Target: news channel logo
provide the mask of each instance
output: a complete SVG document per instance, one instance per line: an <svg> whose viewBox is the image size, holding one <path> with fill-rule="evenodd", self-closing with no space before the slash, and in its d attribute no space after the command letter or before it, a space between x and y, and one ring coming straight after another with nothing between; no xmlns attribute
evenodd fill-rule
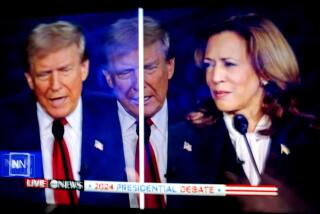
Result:
<svg viewBox="0 0 320 214"><path fill-rule="evenodd" d="M29 153L9 153L9 176L15 176L30 177L31 167L31 158Z"/></svg>
<svg viewBox="0 0 320 214"><path fill-rule="evenodd" d="M0 172L0 176L5 177L40 177L42 174L41 154L36 153L32 152L1 152L0 155L0 168L1 168Z"/></svg>

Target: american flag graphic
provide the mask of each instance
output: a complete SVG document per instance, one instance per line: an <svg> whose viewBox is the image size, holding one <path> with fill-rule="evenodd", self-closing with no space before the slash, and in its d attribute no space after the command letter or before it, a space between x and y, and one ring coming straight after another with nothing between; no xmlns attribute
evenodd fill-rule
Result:
<svg viewBox="0 0 320 214"><path fill-rule="evenodd" d="M278 189L276 186L270 185L260 185L256 186L248 185L226 185L225 190L225 192L226 196L231 195L262 195L277 196L278 194Z"/></svg>

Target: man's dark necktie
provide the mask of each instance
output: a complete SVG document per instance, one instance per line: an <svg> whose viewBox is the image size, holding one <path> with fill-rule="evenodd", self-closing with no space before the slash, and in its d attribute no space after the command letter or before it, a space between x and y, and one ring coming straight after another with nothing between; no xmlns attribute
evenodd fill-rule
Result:
<svg viewBox="0 0 320 214"><path fill-rule="evenodd" d="M69 153L66 144L65 140L63 139L64 131L64 125L66 125L68 121L64 118L54 120L52 127L52 132L55 138L54 143L52 161L52 175L53 179L62 180L74 180L72 170ZM67 190L55 189L54 194L55 204L78 204L78 199L77 195L76 190Z"/></svg>
<svg viewBox="0 0 320 214"><path fill-rule="evenodd" d="M145 118L144 126L145 130L144 147L144 166L145 182L156 182L161 183L156 159L152 146L149 139L150 138L151 130L151 125L153 124L152 120L150 118L146 119ZM149 194L145 194L145 207L148 208L164 208L165 206L165 202L164 197L163 195ZM135 168L137 173L139 174L139 138L138 140L136 149L135 164ZM137 135L139 135L138 122L137 124Z"/></svg>

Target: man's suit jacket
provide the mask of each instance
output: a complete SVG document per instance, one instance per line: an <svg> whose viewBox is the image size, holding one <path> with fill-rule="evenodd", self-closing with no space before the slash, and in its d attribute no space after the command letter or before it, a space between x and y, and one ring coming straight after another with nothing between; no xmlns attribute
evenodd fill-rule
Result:
<svg viewBox="0 0 320 214"><path fill-rule="evenodd" d="M184 131L195 128L191 123L187 122L181 122L186 120L185 118L189 111L191 111L194 106L190 103L185 103L187 102L183 99L187 98L179 94L175 96L171 94L168 97L168 148L167 171L166 175L167 183L195 183L199 181L198 176L195 158L198 156L193 154L198 150L197 144L192 145L193 141L188 140L193 137ZM171 195L167 195L167 208L185 208L196 207L198 196L194 197L186 196ZM193 134L189 132L191 135Z"/></svg>
<svg viewBox="0 0 320 214"><path fill-rule="evenodd" d="M82 130L81 169L79 173L82 180L126 181L124 154L123 150L120 125L117 113L117 107L114 101L107 98L103 95L91 92L82 92L82 99L83 107ZM41 152L39 129L36 110L36 102L32 95L24 95L1 104L0 115L0 129L1 135L0 150L13 151L20 151ZM1 178L0 183L0 195L1 199L11 202L18 202L27 203L31 202L43 204L45 201L44 189L34 189L24 188L23 179L5 178ZM88 205L98 205L108 207L129 207L128 194L85 192L80 192L79 204ZM95 147L96 140L103 144L103 149Z"/></svg>
<svg viewBox="0 0 320 214"><path fill-rule="evenodd" d="M309 181L315 181L315 166L319 161L318 157L320 137L320 133L319 126L313 121L304 117L294 115L286 111L284 115L278 123L274 132L271 136L271 143L269 155L267 159L263 176L268 176L273 179L263 179L261 184L275 184L271 182L274 179L289 188L300 197L305 204L300 206L295 203L298 213L300 208L304 211L307 205L308 211L314 211L319 209L316 193L319 188ZM192 179L188 179L186 182L208 183L215 184L236 183L241 181L248 182L245 176L241 163L238 158L231 142L226 126L222 117L219 117L212 126L201 128L197 128L186 122L180 123L172 127L174 135L175 145L183 146L184 142L188 142L193 148L189 159L183 158L179 161L175 162L176 167L191 177L192 172L196 174ZM189 205L195 207L204 207L219 208L219 210L224 210L239 211L242 205L234 198L223 199L219 197L198 197L202 199L192 201ZM237 176L238 180L233 182L225 176L225 172L230 172ZM286 154L283 150L283 146L289 149L290 153ZM283 189L279 187L279 195L281 196ZM189 169L184 169L182 165L188 166Z"/></svg>

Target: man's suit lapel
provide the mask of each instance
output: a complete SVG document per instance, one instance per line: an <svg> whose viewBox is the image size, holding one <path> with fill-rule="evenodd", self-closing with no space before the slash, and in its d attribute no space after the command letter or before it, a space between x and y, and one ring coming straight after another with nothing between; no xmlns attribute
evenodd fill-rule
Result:
<svg viewBox="0 0 320 214"><path fill-rule="evenodd" d="M80 176L82 180L94 180L117 181L126 181L125 164L120 123L117 114L116 102L111 102L104 100L107 98L94 99L86 93L83 93L82 100L83 98L83 110L82 133L82 147ZM113 194L99 193L105 196L100 200L106 200L105 205L118 206L121 204L125 207L128 206L129 200L127 194ZM83 202L85 204L94 199L91 194L83 194L80 198L80 203Z"/></svg>
<svg viewBox="0 0 320 214"><path fill-rule="evenodd" d="M101 100L92 98L85 92L82 97L83 99L82 142L82 170L82 176L86 177L87 172L91 172L88 174L97 175L102 172L96 166L101 162L100 158L109 158L114 159L118 162L109 165L109 162L101 163L102 166L109 167L107 172L117 175L120 177L115 176L114 179L124 179L122 177L125 167L124 155L123 150L121 134L121 130L115 106L110 106L112 102L101 102ZM91 163L92 167L88 168ZM120 173L115 173L117 171Z"/></svg>
<svg viewBox="0 0 320 214"><path fill-rule="evenodd" d="M179 177L179 169L183 163L181 162L185 161L185 169L191 168L193 167L189 165L194 163L190 159L192 155L192 151L187 151L189 150L184 149L184 145L186 146L190 145L192 150L191 142L193 140L190 134L183 132L187 129L189 129L189 123L181 123L181 121L184 121L185 114L182 107L176 100L171 93L167 100L168 112L168 140L167 163L167 172L166 174L167 182L181 182L181 179L184 179L188 176ZM191 174L193 173L190 171L184 171Z"/></svg>
<svg viewBox="0 0 320 214"><path fill-rule="evenodd" d="M193 143L192 135L187 132L189 124L187 123L180 123L175 125L170 126L168 130L168 146L167 175L166 173L167 182L171 183L172 182L184 182L185 179L189 179L194 178L197 174L193 171L195 162L192 160L193 156L194 149L198 150Z"/></svg>
<svg viewBox="0 0 320 214"><path fill-rule="evenodd" d="M197 171L197 163L194 158L195 158L194 153L198 149L196 144L194 144L192 133L189 133L188 130L190 128L190 124L183 122L170 126L168 130L168 157L166 179L167 177L167 183L194 183L199 181L199 177L200 175ZM167 195L167 208L179 208L194 207L194 198L187 196Z"/></svg>

